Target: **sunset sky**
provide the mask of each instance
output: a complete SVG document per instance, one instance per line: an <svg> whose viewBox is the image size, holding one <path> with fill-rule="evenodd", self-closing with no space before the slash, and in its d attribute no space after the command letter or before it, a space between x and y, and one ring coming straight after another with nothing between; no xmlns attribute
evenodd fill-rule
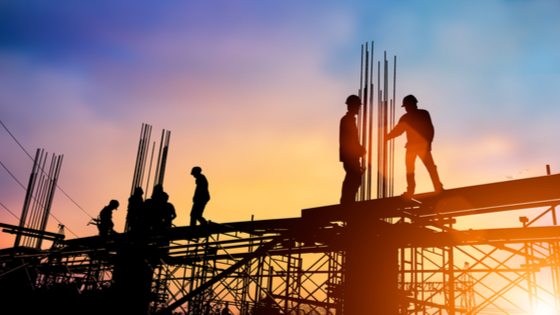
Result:
<svg viewBox="0 0 560 315"><path fill-rule="evenodd" d="M87 224L112 198L122 202L114 217L116 231L122 233L142 122L153 126L152 139L160 140L162 128L171 131L170 151L164 187L177 211L176 225L187 225L195 184L189 170L199 165L209 180L211 199L203 215L209 220L223 222L298 217L302 209L338 203L344 172L338 158L338 121L346 113L345 98L359 88L360 45L374 40L377 61L386 50L390 59L397 55L397 102L410 93L418 97L420 107L430 111L436 130L433 153L445 189L544 175L548 163L554 173L560 172L560 19L560 1L545 1L371 1L24 1L6 0L0 2L0 120L31 156L37 148L65 156L58 184L83 210L57 189L51 213L67 227L66 238L97 235L96 227ZM0 128L0 222L17 225L26 192L12 176L26 187L33 163L2 125ZM403 136L396 141L395 194L405 191ZM432 190L426 170L418 164L419 192ZM1 233L0 248L13 246L13 236ZM58 222L51 217L47 230L56 232ZM398 106L397 118L405 112Z"/></svg>

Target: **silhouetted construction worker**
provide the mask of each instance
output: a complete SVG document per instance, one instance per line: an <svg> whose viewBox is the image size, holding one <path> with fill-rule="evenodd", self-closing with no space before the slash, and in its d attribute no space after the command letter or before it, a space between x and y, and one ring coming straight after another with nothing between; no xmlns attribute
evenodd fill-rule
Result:
<svg viewBox="0 0 560 315"><path fill-rule="evenodd" d="M403 98L403 106L407 113L402 116L397 124L391 132L387 134L386 141L390 140L406 132L407 140L406 147L405 161L407 185L407 190L402 196L411 197L414 193L416 184L415 181L415 164L416 156L420 158L424 164L431 178L435 191L439 192L444 189L439 177L431 152L431 147L434 136L434 129L429 112L422 109L418 109L417 104L417 100L413 95L409 95Z"/></svg>
<svg viewBox="0 0 560 315"><path fill-rule="evenodd" d="M99 215L99 220L98 227L100 236L107 236L114 233L113 229L114 225L112 219L112 211L117 209L120 203L116 200L111 200L108 206L105 206L101 211Z"/></svg>
<svg viewBox="0 0 560 315"><path fill-rule="evenodd" d="M343 203L355 202L356 194L361 184L361 176L363 172L360 165L360 159L365 155L366 151L360 143L357 129L355 116L359 114L361 105L361 101L359 97L355 95L350 95L346 100L347 108L347 112L340 122L340 135L339 139L340 143L339 149L340 159L346 172L346 175L342 187L342 194L340 202Z"/></svg>
<svg viewBox="0 0 560 315"><path fill-rule="evenodd" d="M167 202L166 199L166 195L161 184L159 184L154 186L151 198L146 200L145 204L146 214L144 220L147 220L147 224L151 230L161 230L164 226L164 220L163 218Z"/></svg>
<svg viewBox="0 0 560 315"><path fill-rule="evenodd" d="M143 197L143 189L140 187L136 187L132 196L128 200L127 219L128 231L132 231L137 232L142 229L141 224L142 224L141 220L145 215L144 202Z"/></svg>
<svg viewBox="0 0 560 315"><path fill-rule="evenodd" d="M205 207L210 198L208 187L208 182L205 176L201 172L201 167L192 167L191 175L196 178L196 187L195 192L193 198L193 205L190 216L191 216L191 226L195 226L198 220L202 226L208 223L202 216Z"/></svg>
<svg viewBox="0 0 560 315"><path fill-rule="evenodd" d="M175 209L173 205L172 204L168 202L169 197L167 193L164 192L163 201L164 201L164 205L162 211L163 228L168 228L172 227L172 221L177 217Z"/></svg>

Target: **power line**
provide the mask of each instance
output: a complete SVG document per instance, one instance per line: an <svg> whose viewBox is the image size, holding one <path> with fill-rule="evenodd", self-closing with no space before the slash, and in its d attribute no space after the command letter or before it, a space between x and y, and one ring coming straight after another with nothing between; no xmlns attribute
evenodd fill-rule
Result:
<svg viewBox="0 0 560 315"><path fill-rule="evenodd" d="M12 133L10 131L2 121L0 119L0 123L12 138L31 160L34 160L31 156L25 149ZM58 185L56 185L56 189L57 188L71 201L83 212L93 220L93 216L92 216L87 212L74 200ZM5 170L13 177L24 190L26 190L26 189L8 169L4 164L0 162L0 163ZM56 218L52 213L49 213L51 217L52 217L61 224L63 225L61 221ZM75 236L79 237L69 229L66 227L67 230ZM15 215L4 206L3 205L4 208L15 216ZM43 173L45 173L43 169L41 168L40 168Z"/></svg>
<svg viewBox="0 0 560 315"><path fill-rule="evenodd" d="M75 201L58 185L56 187L82 211L91 218L95 218L92 216L88 213ZM27 155L32 161L33 159L31 156L19 142L3 123L0 119L0 123L10 135L13 139ZM44 173L43 169L40 170Z"/></svg>
<svg viewBox="0 0 560 315"><path fill-rule="evenodd" d="M27 190L23 184L14 176L4 164L0 161L0 164L12 177L26 192ZM20 219L5 206L1 203L0 204L1 205L17 219L19 220ZM53 217L59 224L64 225L64 224L51 213L49 213L51 217ZM65 226L68 231L78 238L78 236ZM69 196L67 197L71 199Z"/></svg>
<svg viewBox="0 0 560 315"><path fill-rule="evenodd" d="M31 156L18 141L3 123L0 119L0 124L2 124L2 125L8 133L20 147L28 156L29 158L33 160L33 158Z"/></svg>
<svg viewBox="0 0 560 315"><path fill-rule="evenodd" d="M79 238L79 236L78 236L73 232L65 225L51 213L50 214L60 225L64 226L66 230L72 234L77 238Z"/></svg>
<svg viewBox="0 0 560 315"><path fill-rule="evenodd" d="M0 165L2 165L2 166L12 177L24 190L26 190L25 186L20 182L19 181L8 169L0 160Z"/></svg>
<svg viewBox="0 0 560 315"><path fill-rule="evenodd" d="M4 205L1 203L0 204L4 209L5 209L11 214L18 220L19 220L19 217L18 217L12 212Z"/></svg>

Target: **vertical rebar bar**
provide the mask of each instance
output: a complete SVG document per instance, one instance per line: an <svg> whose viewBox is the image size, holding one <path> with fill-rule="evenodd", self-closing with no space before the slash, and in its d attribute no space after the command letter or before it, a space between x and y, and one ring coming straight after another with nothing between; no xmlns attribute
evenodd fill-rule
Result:
<svg viewBox="0 0 560 315"><path fill-rule="evenodd" d="M365 78L361 96L363 109L361 112L361 143L364 148L367 148L367 129L368 107L368 101L367 94L368 96L369 74L369 55L368 44L366 43L365 57L364 78ZM362 173L361 182L360 196L359 200L365 200L367 185L366 173ZM361 166L362 170L366 168L366 163L365 156L363 156L361 162Z"/></svg>
<svg viewBox="0 0 560 315"><path fill-rule="evenodd" d="M381 131L382 119L383 115L382 114L381 88L380 73L381 73L380 62L378 62L377 73L377 83L378 81L377 90L377 102L378 106L377 129L377 137L378 141L377 146L377 198L381 198L381 191L382 183L381 179L382 175L382 166L381 162L382 150L382 135Z"/></svg>
<svg viewBox="0 0 560 315"><path fill-rule="evenodd" d="M57 157L53 154L51 161L51 166L52 174L49 170L49 185L46 192L47 198L45 204L43 216L39 231L45 231L46 229L48 218L50 214L51 209L57 184L63 158L63 155L60 155ZM40 249L43 239L39 237L38 243L36 248Z"/></svg>
<svg viewBox="0 0 560 315"><path fill-rule="evenodd" d="M393 100L391 108L391 112L390 117L391 117L390 128L391 130L395 127L396 123L395 119L396 109L396 89L397 61L397 57L395 54L394 59L393 84ZM395 145L393 140L391 140L390 145L390 166L389 177L391 181L390 186L390 192L389 196L394 196L394 159Z"/></svg>
<svg viewBox="0 0 560 315"><path fill-rule="evenodd" d="M373 95L374 85L373 81L374 49L374 43L372 40L371 47L371 55L370 70L369 74L370 76L369 97L369 128L368 135L367 158L367 200L371 200L372 187L372 168L373 146L373 118L374 100Z"/></svg>
<svg viewBox="0 0 560 315"><path fill-rule="evenodd" d="M39 158L41 153L41 149L37 149L30 177L22 211L20 218L20 222L19 227L22 228L26 227L26 223L29 212L29 207L32 200L33 193L37 177L37 170L39 163ZM18 233L15 240L14 247L19 247L21 242L22 234Z"/></svg>

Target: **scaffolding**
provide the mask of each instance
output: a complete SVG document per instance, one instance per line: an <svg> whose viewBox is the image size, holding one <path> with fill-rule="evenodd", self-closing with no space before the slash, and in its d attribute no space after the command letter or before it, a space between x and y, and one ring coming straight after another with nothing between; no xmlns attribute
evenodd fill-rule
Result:
<svg viewBox="0 0 560 315"><path fill-rule="evenodd" d="M555 221L555 206L560 200L560 174L450 190L438 196L420 194L415 202L396 197L359 202L349 208L338 205L302 210L302 217L274 220L239 222L191 227L177 227L153 233L147 237L126 233L104 239L97 236L63 241L61 245L47 250L16 248L1 251L0 287L4 288L18 281L19 294L26 295L44 290L97 298L99 305L123 293L119 290L145 290L134 295L146 297L143 301L122 299L128 303L144 303L148 313L221 314L227 301L231 314L354 314L357 307L377 315L378 304L390 305L386 314L534 314L539 309L559 310L558 248L560 230ZM501 229L457 230L452 227L458 217L535 208L538 214L530 220L521 217L522 226ZM129 278L122 269L133 270L135 278L142 278L140 270L148 270L148 286L136 280L134 289L121 283ZM363 230L354 219L374 224ZM366 298L356 299L356 286ZM373 237L355 239L356 233ZM375 237L384 241L384 245L374 242ZM485 199L486 192L494 197ZM373 266L359 269L355 266Z"/></svg>

